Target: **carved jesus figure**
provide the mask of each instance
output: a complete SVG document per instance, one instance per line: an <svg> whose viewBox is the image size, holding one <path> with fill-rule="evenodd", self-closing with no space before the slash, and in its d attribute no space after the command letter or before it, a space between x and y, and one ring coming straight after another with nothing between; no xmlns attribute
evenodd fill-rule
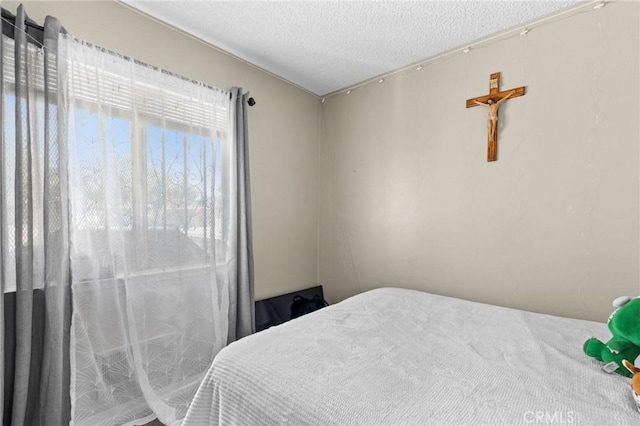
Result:
<svg viewBox="0 0 640 426"><path fill-rule="evenodd" d="M488 99L486 103L474 101L477 105L487 106L489 110L489 118L488 122L489 136L490 141L497 141L498 111L500 104L506 100L513 95L516 91L511 91L504 97L496 102L493 101L493 99Z"/></svg>

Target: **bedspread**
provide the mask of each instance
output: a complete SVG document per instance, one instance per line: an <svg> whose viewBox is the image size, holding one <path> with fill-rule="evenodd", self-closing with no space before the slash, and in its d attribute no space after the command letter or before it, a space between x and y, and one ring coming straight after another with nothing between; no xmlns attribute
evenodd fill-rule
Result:
<svg viewBox="0 0 640 426"><path fill-rule="evenodd" d="M213 424L260 425L328 425L557 424L640 424L640 414L633 409L629 378L603 372L600 363L582 354L582 343L591 335L606 340L609 333L605 324L538 314L403 289L383 288L360 294L337 304L232 343L217 355L194 399L183 425L190 426Z"/></svg>

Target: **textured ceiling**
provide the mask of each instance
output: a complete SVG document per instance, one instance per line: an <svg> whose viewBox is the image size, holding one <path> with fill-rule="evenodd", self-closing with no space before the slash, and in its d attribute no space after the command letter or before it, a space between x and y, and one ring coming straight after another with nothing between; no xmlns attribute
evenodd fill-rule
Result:
<svg viewBox="0 0 640 426"><path fill-rule="evenodd" d="M558 11L579 1L575 0L532 1L461 1L457 0L437 1L179 1L123 0L129 5L269 71L318 95L324 95L436 55L487 36Z"/></svg>

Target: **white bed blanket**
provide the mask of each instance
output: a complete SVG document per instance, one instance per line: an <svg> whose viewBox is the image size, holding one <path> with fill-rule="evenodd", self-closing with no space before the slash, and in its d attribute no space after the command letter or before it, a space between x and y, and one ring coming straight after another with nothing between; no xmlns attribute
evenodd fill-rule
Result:
<svg viewBox="0 0 640 426"><path fill-rule="evenodd" d="M633 407L629 378L603 372L601 364L583 354L582 343L591 335L606 340L610 334L604 324L531 313L403 289L383 288L358 295L340 303L232 343L218 354L197 393L183 426L223 425L489 425L506 424L640 425L640 414Z"/></svg>

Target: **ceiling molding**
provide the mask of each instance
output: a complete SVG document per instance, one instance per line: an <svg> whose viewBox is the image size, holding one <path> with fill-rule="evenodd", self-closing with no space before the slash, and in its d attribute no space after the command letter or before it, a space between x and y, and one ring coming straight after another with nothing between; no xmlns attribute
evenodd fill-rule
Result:
<svg viewBox="0 0 640 426"><path fill-rule="evenodd" d="M463 44L435 56L429 57L383 74L378 75L358 83L336 90L319 97L325 99L372 84L379 83L381 79L384 80L403 73L414 70L420 66L424 67L433 62L442 60L457 55L467 53L463 50L482 48L497 42L516 36L526 36L527 33L547 24L569 18L581 13L594 11L595 7L604 3L608 3L601 0L590 0L547 15L541 18L526 23L520 24L472 42ZM521 34L524 29L528 30L526 34Z"/></svg>
<svg viewBox="0 0 640 426"><path fill-rule="evenodd" d="M122 0L113 0L118 4L154 22L193 40L198 42L210 48L228 56L240 62L283 82L293 86L314 97L314 98L321 99L322 97L301 86L247 60L223 49L205 40L175 26L160 19L159 19L148 13L138 9Z"/></svg>
<svg viewBox="0 0 640 426"><path fill-rule="evenodd" d="M119 4L151 20L320 99L330 97L399 75L419 66L423 66L461 53L464 48L478 49L517 35L527 26L531 31L543 25L593 9L595 5L606 4L601 0L516 0L504 1L496 0L465 2L461 0L441 1L369 0L332 2L325 0L312 0L305 2L291 2L279 0L260 2L243 1L215 2L188 0L177 1L115 0Z"/></svg>

